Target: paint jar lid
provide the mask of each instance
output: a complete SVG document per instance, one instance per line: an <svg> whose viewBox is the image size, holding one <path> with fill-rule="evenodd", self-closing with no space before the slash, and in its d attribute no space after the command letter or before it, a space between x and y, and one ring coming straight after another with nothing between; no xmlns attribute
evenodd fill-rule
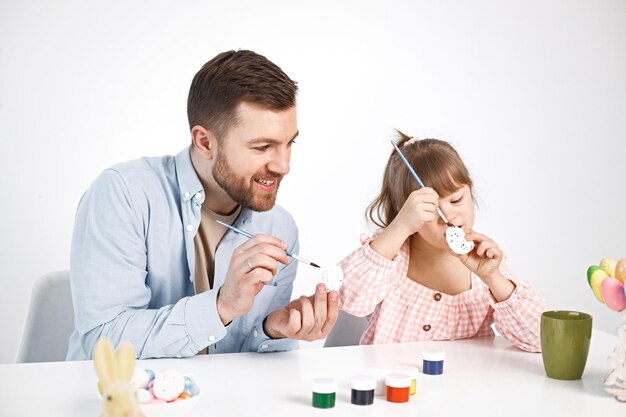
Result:
<svg viewBox="0 0 626 417"><path fill-rule="evenodd" d="M333 379L329 378L319 378L312 381L312 391L316 393L323 394L328 394L337 392L338 385L337 381Z"/></svg>
<svg viewBox="0 0 626 417"><path fill-rule="evenodd" d="M377 382L376 378L370 375L356 375L351 380L351 388L357 390L362 391L366 391L375 390Z"/></svg>
<svg viewBox="0 0 626 417"><path fill-rule="evenodd" d="M385 380L385 384L390 387L399 388L409 388L412 384L412 378L405 374L397 373L393 373L386 376Z"/></svg>
<svg viewBox="0 0 626 417"><path fill-rule="evenodd" d="M391 370L387 368L375 367L370 367L368 368L367 369L367 374L372 376L378 379L382 379L386 376L391 373Z"/></svg>
<svg viewBox="0 0 626 417"><path fill-rule="evenodd" d="M445 360L445 351L441 350L428 350L422 352L422 358L423 360L434 361L441 361Z"/></svg>
<svg viewBox="0 0 626 417"><path fill-rule="evenodd" d="M393 373L396 373L405 374L411 377L411 379L415 379L417 378L419 374L419 370L417 367L413 366L405 365L407 366L397 366L393 368Z"/></svg>

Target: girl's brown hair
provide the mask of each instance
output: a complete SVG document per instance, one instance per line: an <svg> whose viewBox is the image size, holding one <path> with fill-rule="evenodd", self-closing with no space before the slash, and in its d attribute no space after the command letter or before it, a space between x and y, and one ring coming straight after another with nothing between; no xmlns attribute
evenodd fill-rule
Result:
<svg viewBox="0 0 626 417"><path fill-rule="evenodd" d="M468 185L471 191L473 186L473 182L466 167L455 149L447 142L436 139L428 139L416 140L404 147L404 145L412 138L397 130L399 138L396 143L419 177L426 186L432 188L442 197L449 195L463 185ZM397 215L411 193L420 187L396 152L392 150L385 169L381 190L377 197L370 203L366 210L366 218L379 227L387 227Z"/></svg>

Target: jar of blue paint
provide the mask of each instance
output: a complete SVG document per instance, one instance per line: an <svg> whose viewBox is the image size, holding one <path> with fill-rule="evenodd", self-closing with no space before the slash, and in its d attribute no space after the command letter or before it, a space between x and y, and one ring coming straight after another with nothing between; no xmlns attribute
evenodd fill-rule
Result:
<svg viewBox="0 0 626 417"><path fill-rule="evenodd" d="M443 368L445 357L445 351L439 350L430 350L422 352L423 368L423 373L427 375L439 375L443 374Z"/></svg>

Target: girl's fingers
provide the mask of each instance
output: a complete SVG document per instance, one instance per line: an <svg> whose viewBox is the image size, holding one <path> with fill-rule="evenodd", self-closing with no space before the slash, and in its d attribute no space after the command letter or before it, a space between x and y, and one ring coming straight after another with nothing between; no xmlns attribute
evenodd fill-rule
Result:
<svg viewBox="0 0 626 417"><path fill-rule="evenodd" d="M495 247L489 248L486 252L486 256L487 258L495 260L502 259L503 255L502 251L496 246Z"/></svg>

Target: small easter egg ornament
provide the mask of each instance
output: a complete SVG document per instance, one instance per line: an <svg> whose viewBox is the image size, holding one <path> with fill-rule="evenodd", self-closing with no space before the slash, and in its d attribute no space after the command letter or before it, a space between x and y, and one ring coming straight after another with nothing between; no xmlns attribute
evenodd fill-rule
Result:
<svg viewBox="0 0 626 417"><path fill-rule="evenodd" d="M624 292L624 286L621 282L616 279L612 277L608 277L602 281L600 288L602 296L606 303L608 307L615 311L621 311L626 309L626 295Z"/></svg>
<svg viewBox="0 0 626 417"><path fill-rule="evenodd" d="M617 262L611 258L606 257L602 259L599 266L611 277L615 277L616 264Z"/></svg>
<svg viewBox="0 0 626 417"><path fill-rule="evenodd" d="M199 394L199 386L191 376L185 376L185 384L184 391L189 393L193 396L195 396Z"/></svg>
<svg viewBox="0 0 626 417"><path fill-rule="evenodd" d="M154 381L153 392L155 398L167 401L170 401L176 398L184 391L185 385L185 380L183 375L179 371L173 370L165 370L157 374Z"/></svg>
<svg viewBox="0 0 626 417"><path fill-rule="evenodd" d="M609 278L608 274L602 269L598 267L592 272L589 281L589 283L593 292L596 297L601 303L605 303L605 300L604 300L600 290L601 284L605 279Z"/></svg>
<svg viewBox="0 0 626 417"><path fill-rule="evenodd" d="M587 277L588 283L591 287L591 279L592 273L596 270L600 269L600 267L596 265L591 265L587 270Z"/></svg>
<svg viewBox="0 0 626 417"><path fill-rule="evenodd" d="M328 291L338 291L341 287L343 283L344 276L343 271L339 266L335 266L323 269L321 278L318 283L322 283L326 285Z"/></svg>
<svg viewBox="0 0 626 417"><path fill-rule="evenodd" d="M132 386L136 389L145 388L147 387L150 381L150 377L147 371L142 368L136 367L131 381Z"/></svg>
<svg viewBox="0 0 626 417"><path fill-rule="evenodd" d="M141 388L136 391L137 395L138 398L141 403L147 403L154 399L153 398L152 394L147 390L143 388Z"/></svg>
<svg viewBox="0 0 626 417"><path fill-rule="evenodd" d="M473 250L474 246L474 242L465 240L465 232L461 228L456 226L452 226L447 228L446 233L446 239L449 246L452 251L458 254L464 255L468 253Z"/></svg>
<svg viewBox="0 0 626 417"><path fill-rule="evenodd" d="M615 274L615 278L621 282L624 283L626 280L626 257L625 259L621 259L616 263Z"/></svg>

